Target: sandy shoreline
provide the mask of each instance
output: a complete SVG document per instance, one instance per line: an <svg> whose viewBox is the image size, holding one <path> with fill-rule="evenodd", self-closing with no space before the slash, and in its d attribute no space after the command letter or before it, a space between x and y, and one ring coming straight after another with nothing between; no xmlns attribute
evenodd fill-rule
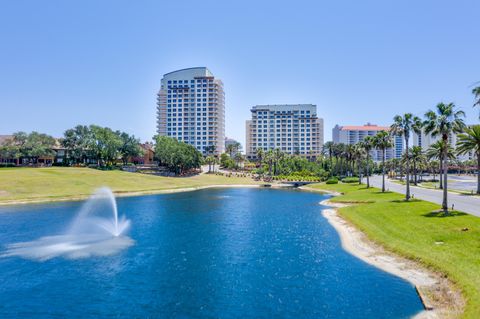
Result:
<svg viewBox="0 0 480 319"><path fill-rule="evenodd" d="M344 207L347 205L332 202L325 200L320 204L333 207L323 210L322 214L336 230L340 237L343 248L351 254L364 261L382 270L404 279L414 285L426 309L414 317L418 319L432 318L457 318L462 312L464 303L460 292L454 288L453 284L440 274L427 269L418 263L386 251L384 248L368 239L364 233L359 230L337 214L337 208Z"/></svg>

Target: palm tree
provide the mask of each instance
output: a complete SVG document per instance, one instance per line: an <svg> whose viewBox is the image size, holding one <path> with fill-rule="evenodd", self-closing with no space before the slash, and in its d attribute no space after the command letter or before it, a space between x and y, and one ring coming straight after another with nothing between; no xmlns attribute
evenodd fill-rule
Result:
<svg viewBox="0 0 480 319"><path fill-rule="evenodd" d="M274 155L274 153L272 149L270 149L264 154L263 159L268 165L269 167L269 176L272 176L272 172L273 164L275 160Z"/></svg>
<svg viewBox="0 0 480 319"><path fill-rule="evenodd" d="M359 143L354 145L352 151L352 155L353 163L357 162L357 168L359 180L359 184L362 184L362 167L361 169L362 162L366 155L366 152L362 144L363 143Z"/></svg>
<svg viewBox="0 0 480 319"><path fill-rule="evenodd" d="M332 173L333 169L333 165L332 158L334 150L335 145L334 142L330 141L327 141L323 146L323 152L328 156L330 164L330 173Z"/></svg>
<svg viewBox="0 0 480 319"><path fill-rule="evenodd" d="M410 165L409 148L408 146L410 135L412 131L418 134L422 133L421 132L422 124L421 119L417 117L410 113L407 113L402 116L398 115L394 116L394 122L391 127L391 132L393 135L402 136L404 137L406 152L406 200L408 201L410 198Z"/></svg>
<svg viewBox="0 0 480 319"><path fill-rule="evenodd" d="M480 85L479 87L475 87L472 91L472 95L473 93L475 97L475 101L473 106L476 107L474 106L479 106L480 108ZM480 119L480 114L479 117Z"/></svg>
<svg viewBox="0 0 480 319"><path fill-rule="evenodd" d="M260 163L261 164L264 154L264 152L263 148L257 148L256 151L256 155L257 159Z"/></svg>
<svg viewBox="0 0 480 319"><path fill-rule="evenodd" d="M457 150L458 154L466 154L470 152L474 153L477 159L477 189L476 193L480 195L480 125L474 125L471 127L465 129L465 134L459 134L457 138Z"/></svg>
<svg viewBox="0 0 480 319"><path fill-rule="evenodd" d="M346 161L347 167L347 175L352 175L352 177L354 173L355 159L354 155L355 149L354 145L350 144L349 144L345 146L344 152L344 156Z"/></svg>
<svg viewBox="0 0 480 319"><path fill-rule="evenodd" d="M340 169L342 169L342 165L341 160L343 157L343 152L345 145L342 143L337 143L339 144L334 144L333 153L333 155L335 159L335 175L338 175Z"/></svg>
<svg viewBox="0 0 480 319"><path fill-rule="evenodd" d="M418 185L417 175L418 177L418 167L425 162L425 157L421 146L413 146L411 149L410 161L411 160L413 164L414 181L414 185Z"/></svg>
<svg viewBox="0 0 480 319"><path fill-rule="evenodd" d="M465 117L465 113L456 109L454 103L438 103L435 111L430 110L425 115L426 119L424 124L425 126L425 132L433 137L440 136L442 141L447 145L448 143L449 136L454 133L461 133L466 125L461 117ZM442 209L446 215L448 213L448 188L447 184L448 168L447 162L448 154L448 148L444 146L442 159L443 163L443 194Z"/></svg>
<svg viewBox="0 0 480 319"><path fill-rule="evenodd" d="M211 168L213 163L213 166L215 162L215 158L212 156L208 156L205 158L205 162L209 165L209 168L208 173L211 173Z"/></svg>
<svg viewBox="0 0 480 319"><path fill-rule="evenodd" d="M437 159L439 166L439 188L443 190L443 183L442 176L443 168L443 164L444 148L447 147L447 159L452 161L455 157L454 150L449 143L445 144L443 140L439 140L434 143L430 145L426 152L426 156L428 160L432 160Z"/></svg>
<svg viewBox="0 0 480 319"><path fill-rule="evenodd" d="M384 131L379 131L373 138L373 146L377 149L381 150L382 152L382 192L385 192L385 169L386 151L387 149L392 147L393 145L392 139L388 132Z"/></svg>
<svg viewBox="0 0 480 319"><path fill-rule="evenodd" d="M283 158L284 157L284 153L278 148L277 148L273 150L274 166L274 175L277 175L277 171L279 163Z"/></svg>
<svg viewBox="0 0 480 319"><path fill-rule="evenodd" d="M370 172L369 166L370 162L370 153L372 149L374 146L374 139L372 136L368 136L364 138L362 142L361 141L364 151L365 149L366 163L366 172L367 184L367 188L370 188L369 176Z"/></svg>

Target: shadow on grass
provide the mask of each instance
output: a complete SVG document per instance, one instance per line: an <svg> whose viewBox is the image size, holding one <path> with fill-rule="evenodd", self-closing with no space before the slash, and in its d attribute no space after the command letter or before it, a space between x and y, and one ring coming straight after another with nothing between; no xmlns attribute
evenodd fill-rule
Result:
<svg viewBox="0 0 480 319"><path fill-rule="evenodd" d="M453 217L468 215L467 213L456 211L451 211L446 214L441 210L437 210L439 211L433 211L426 214L423 214L424 217L428 217L429 218L434 217L438 218Z"/></svg>
<svg viewBox="0 0 480 319"><path fill-rule="evenodd" d="M390 202L399 203L414 203L419 202L422 200L416 199L411 199L407 201L404 199L399 199L397 200L393 200Z"/></svg>
<svg viewBox="0 0 480 319"><path fill-rule="evenodd" d="M460 193L457 193L462 196L473 197L480 197L480 195L476 193L469 193L464 192Z"/></svg>

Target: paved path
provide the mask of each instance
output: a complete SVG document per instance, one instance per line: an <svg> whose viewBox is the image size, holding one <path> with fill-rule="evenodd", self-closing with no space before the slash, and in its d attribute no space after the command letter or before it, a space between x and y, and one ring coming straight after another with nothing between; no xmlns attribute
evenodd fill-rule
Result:
<svg viewBox="0 0 480 319"><path fill-rule="evenodd" d="M468 213L480 217L480 197L464 195L449 192L448 199L448 204L451 209L453 203L455 210L456 210ZM417 187L411 185L411 193L417 198L442 205L442 190L436 190ZM406 186L389 181L386 177L386 189L396 192L404 194ZM381 188L382 184L382 176L372 176L370 179L371 185L376 187Z"/></svg>

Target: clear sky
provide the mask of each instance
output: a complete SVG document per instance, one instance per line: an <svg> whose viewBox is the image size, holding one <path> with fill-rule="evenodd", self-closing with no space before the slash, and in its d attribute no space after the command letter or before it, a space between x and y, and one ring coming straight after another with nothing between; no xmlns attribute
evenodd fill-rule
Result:
<svg viewBox="0 0 480 319"><path fill-rule="evenodd" d="M249 108L256 104L312 103L317 105L319 115L325 119L326 140L331 139L331 129L337 123L342 125L372 123L388 126L395 114L409 112L420 115L440 101L454 102L468 113L467 123L478 122L478 111L472 109L473 99L471 89L480 79L480 1L413 0L287 1L212 1L204 0L160 1L82 0L74 1L0 0L0 134L35 130L61 137L64 130L78 124L99 124L133 133L144 141L155 135L156 95L163 74L178 69L196 66L206 66L224 82L226 95L226 134L244 143L244 121L250 117Z"/></svg>

